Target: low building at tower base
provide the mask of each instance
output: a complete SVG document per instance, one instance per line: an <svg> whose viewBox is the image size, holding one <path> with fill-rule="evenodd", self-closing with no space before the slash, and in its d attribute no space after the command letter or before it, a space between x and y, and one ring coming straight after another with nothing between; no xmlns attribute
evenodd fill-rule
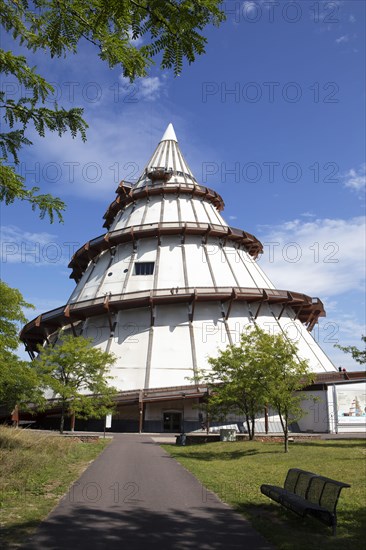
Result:
<svg viewBox="0 0 366 550"><path fill-rule="evenodd" d="M113 414L110 432L129 433L155 433L178 434L183 432L218 433L221 428L234 428L240 433L246 434L245 418L229 414L223 421L207 418L205 410L208 388L204 385L189 385L173 387L120 392L116 398L116 408ZM289 426L291 433L347 434L366 434L366 372L334 372L317 374L313 384L307 387L300 393L304 395L302 406L305 412L304 417ZM56 400L50 400L48 410L33 416L25 412L19 413L23 424L29 423L29 427L43 429L58 430L60 421L60 410ZM281 425L277 413L270 410L267 414L259 415L256 421L256 435L281 433ZM75 431L103 432L105 427L105 419L75 419ZM70 426L70 418L66 423L66 431ZM3 414L3 421L9 416Z"/></svg>

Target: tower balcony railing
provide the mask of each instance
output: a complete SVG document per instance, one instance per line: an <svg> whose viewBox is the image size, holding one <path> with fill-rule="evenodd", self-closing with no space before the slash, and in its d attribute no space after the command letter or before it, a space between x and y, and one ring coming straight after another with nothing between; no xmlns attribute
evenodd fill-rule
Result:
<svg viewBox="0 0 366 550"><path fill-rule="evenodd" d="M105 222L104 227L109 228L118 212L126 207L130 204L142 199L156 195L160 196L168 194L181 195L187 195L194 196L212 203L218 211L224 210L224 202L222 198L217 192L210 188L198 184L195 180L191 183L187 183L166 181L158 181L152 182L149 179L147 182L139 183L132 187L126 187L123 185L117 189L118 196L110 205L104 215Z"/></svg>
<svg viewBox="0 0 366 550"><path fill-rule="evenodd" d="M74 324L92 317L106 315L112 328L112 316L120 311L142 307L151 309L151 324L154 325L154 306L183 303L189 304L189 321L194 321L196 304L202 302L219 301L227 305L225 314L226 320L230 315L232 305L238 301L256 304L253 308L252 321L256 319L264 303L280 305L277 315L279 320L287 307L287 314L305 324L310 331L321 316L325 316L324 306L321 301L300 293L283 290L240 287L178 287L137 291L126 293L108 294L91 299L70 303L42 314L25 325L21 331L20 338L31 352L37 351L38 345L43 345L50 335L63 327L70 326L74 329Z"/></svg>
<svg viewBox="0 0 366 550"><path fill-rule="evenodd" d="M159 238L164 235L176 235L180 236L183 244L187 235L201 235L206 241L210 237L215 237L222 238L224 243L227 241L233 242L243 247L255 260L263 250L262 243L254 236L242 230L224 225L194 222L159 222L134 226L130 226L106 233L95 238L89 241L76 251L71 260L68 266L73 270L69 277L79 281L90 261L94 260L99 254L120 244L128 242L134 242L140 238L156 237Z"/></svg>

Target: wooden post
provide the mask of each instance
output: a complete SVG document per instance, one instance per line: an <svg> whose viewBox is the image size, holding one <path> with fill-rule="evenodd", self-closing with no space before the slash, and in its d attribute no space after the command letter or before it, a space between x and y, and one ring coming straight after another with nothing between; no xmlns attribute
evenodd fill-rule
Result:
<svg viewBox="0 0 366 550"><path fill-rule="evenodd" d="M143 400L143 396L142 391L140 391L139 396L139 433L141 434L143 430L143 406L144 408Z"/></svg>
<svg viewBox="0 0 366 550"><path fill-rule="evenodd" d="M70 428L72 433L73 432L75 431L75 422L76 418L75 413L73 410L71 413L70 425L72 426Z"/></svg>
<svg viewBox="0 0 366 550"><path fill-rule="evenodd" d="M13 425L13 427L18 427L19 425L19 408L17 404L16 404L11 414L11 418Z"/></svg>
<svg viewBox="0 0 366 550"><path fill-rule="evenodd" d="M268 405L266 405L264 410L265 418L265 432L268 436L269 427L268 420Z"/></svg>
<svg viewBox="0 0 366 550"><path fill-rule="evenodd" d="M208 411L209 401L209 388L207 388L207 401L206 418L206 431L207 435L209 434L210 420L210 416Z"/></svg>

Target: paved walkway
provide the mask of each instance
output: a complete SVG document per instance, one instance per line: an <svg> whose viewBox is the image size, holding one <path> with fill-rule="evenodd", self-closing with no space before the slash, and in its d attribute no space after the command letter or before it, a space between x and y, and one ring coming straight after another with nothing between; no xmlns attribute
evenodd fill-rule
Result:
<svg viewBox="0 0 366 550"><path fill-rule="evenodd" d="M149 436L124 434L115 436L113 441L74 484L68 493L40 526L32 538L23 546L23 550L125 550L163 550L176 549L229 550L233 549L250 550L268 550L272 548L251 526L245 519L204 489L196 479L173 459Z"/></svg>

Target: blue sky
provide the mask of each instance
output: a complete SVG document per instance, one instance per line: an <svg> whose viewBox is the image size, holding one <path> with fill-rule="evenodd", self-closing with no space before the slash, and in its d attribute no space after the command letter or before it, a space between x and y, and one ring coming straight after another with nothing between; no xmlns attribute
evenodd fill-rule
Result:
<svg viewBox="0 0 366 550"><path fill-rule="evenodd" d="M176 78L169 72L153 68L150 75L131 84L122 77L119 68L111 70L99 60L90 44L82 44L78 55L51 61L43 52L32 55L32 64L55 86L57 103L66 107L82 106L89 125L88 141L50 135L41 140L31 129L32 146L23 150L20 167L28 182L61 197L68 205L63 225L39 220L26 203L5 207L1 211L2 241L1 276L8 284L19 288L27 300L35 305L36 311L28 313L29 318L65 303L74 287L67 265L73 251L104 231L102 218L120 180L137 178L170 121L174 124L180 146L198 181L218 191L225 201L224 217L231 225L255 234L263 243L265 253L258 262L278 288L298 291L322 298L328 314L314 331L317 340L336 365L353 369L356 365L348 356L333 347L335 343L360 346L360 336L364 333L365 193L365 1L308 2L258 1L235 2L231 0L224 4L228 20L219 28L207 28L208 52ZM10 77L1 84L17 94L16 84Z"/></svg>

